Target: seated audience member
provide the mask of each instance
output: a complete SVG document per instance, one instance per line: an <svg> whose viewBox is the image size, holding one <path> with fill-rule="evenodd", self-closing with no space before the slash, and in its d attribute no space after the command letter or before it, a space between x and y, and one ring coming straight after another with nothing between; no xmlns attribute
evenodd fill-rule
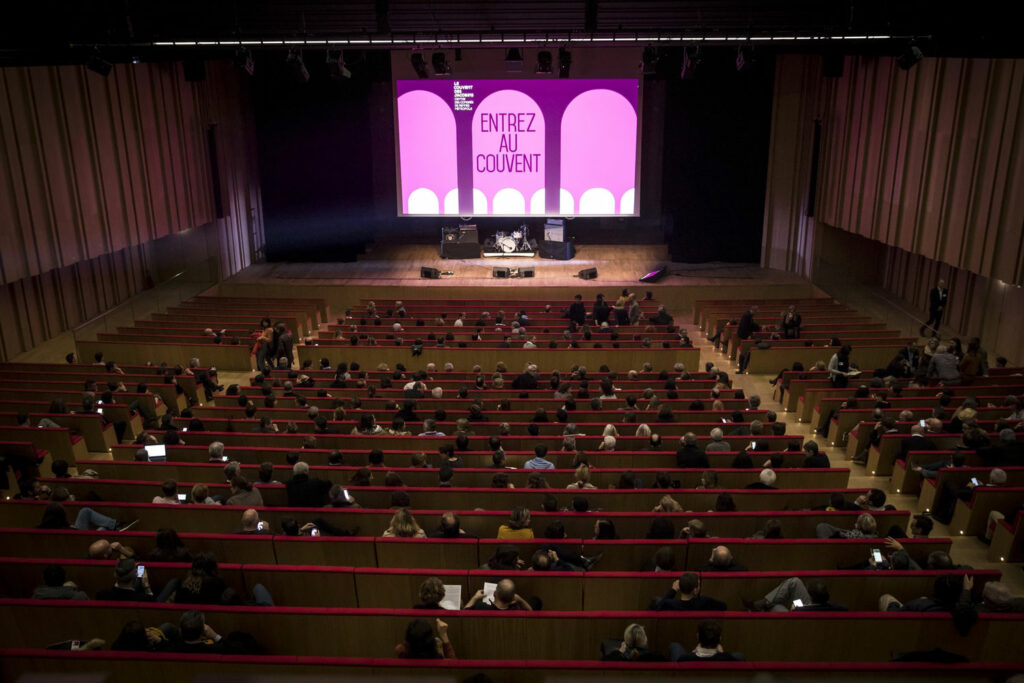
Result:
<svg viewBox="0 0 1024 683"><path fill-rule="evenodd" d="M704 538L708 537L708 534L706 526L703 520L698 518L693 518L688 521L681 531L680 536L681 539L694 538Z"/></svg>
<svg viewBox="0 0 1024 683"><path fill-rule="evenodd" d="M721 645L722 626L716 621L710 620L703 620L698 624L697 635L698 645L691 651L687 651L678 643L670 643L670 660L675 662L686 661L742 661L744 657L739 653L726 652Z"/></svg>
<svg viewBox="0 0 1024 683"><path fill-rule="evenodd" d="M45 508L40 524L35 527L41 529L67 529L71 528L86 531L94 527L114 531L124 531L137 524L137 519L130 522L122 522L98 513L87 507L79 509L74 525L68 522L66 509L58 502L49 502Z"/></svg>
<svg viewBox="0 0 1024 683"><path fill-rule="evenodd" d="M117 560L123 558L133 558L137 556L133 549L118 542L111 542L104 539L100 539L90 544L88 548L87 555L89 559L110 559Z"/></svg>
<svg viewBox="0 0 1024 683"><path fill-rule="evenodd" d="M511 571L525 569L525 563L519 556L519 551L518 546L503 544L497 547L493 555L479 568L497 571Z"/></svg>
<svg viewBox="0 0 1024 683"><path fill-rule="evenodd" d="M618 537L614 523L608 519L600 519L595 522L594 531L594 540L616 540Z"/></svg>
<svg viewBox="0 0 1024 683"><path fill-rule="evenodd" d="M830 603L830 595L826 586L822 581L815 579L806 584L798 577L792 577L785 580L762 598L749 605L753 611L772 611L776 612L795 611L847 611L846 607Z"/></svg>
<svg viewBox="0 0 1024 683"><path fill-rule="evenodd" d="M976 606L979 612L1015 613L1024 612L1024 598L1014 596L1009 586L1001 581L989 581L984 586L982 592L982 602Z"/></svg>
<svg viewBox="0 0 1024 683"><path fill-rule="evenodd" d="M677 468L685 469L688 468L705 468L709 467L709 463L707 455L699 448L697 436L692 432L688 432L681 437L680 441L680 445L676 452L676 460Z"/></svg>
<svg viewBox="0 0 1024 683"><path fill-rule="evenodd" d="M231 491L232 495L226 500L225 504L230 506L233 505L249 507L259 507L263 506L263 499L261 493L243 476L239 474L234 477L231 481Z"/></svg>
<svg viewBox="0 0 1024 683"><path fill-rule="evenodd" d="M568 485L566 488L571 489L593 489L597 487L590 482L591 474L589 466L585 464L580 464L576 469L574 475L574 482Z"/></svg>
<svg viewBox="0 0 1024 683"><path fill-rule="evenodd" d="M114 569L115 581L113 586L96 592L96 600L113 601L150 602L154 600L153 592L149 584L148 573L143 570L141 576L138 570L139 566L133 558L123 558L117 562ZM167 600L165 595L161 601Z"/></svg>
<svg viewBox="0 0 1024 683"><path fill-rule="evenodd" d="M430 534L430 538L476 538L472 535L461 528L459 519L455 513L449 510L442 514L438 529L434 532Z"/></svg>
<svg viewBox="0 0 1024 683"><path fill-rule="evenodd" d="M535 457L527 461L524 465L524 469L542 470L555 469L555 464L545 458L549 449L545 444L540 444L535 447Z"/></svg>
<svg viewBox="0 0 1024 683"><path fill-rule="evenodd" d="M966 635L977 620L977 611L973 603L971 593L974 581L970 575L944 574L935 579L932 595L921 597L902 603L891 594L883 594L879 600L879 609L883 611L942 612L948 612L952 615L954 626L961 635Z"/></svg>
<svg viewBox="0 0 1024 683"><path fill-rule="evenodd" d="M234 533L246 535L270 535L269 525L265 522L261 521L257 510L251 508L244 511L241 520L241 528Z"/></svg>
<svg viewBox="0 0 1024 683"><path fill-rule="evenodd" d="M777 478L776 474L771 468L766 468L761 470L758 481L747 485L745 488L748 489L774 490L777 488L775 485Z"/></svg>
<svg viewBox="0 0 1024 683"><path fill-rule="evenodd" d="M293 475L286 485L289 507L322 507L325 503L331 487L331 481L310 477L308 463L301 461L294 463Z"/></svg>
<svg viewBox="0 0 1024 683"><path fill-rule="evenodd" d="M417 619L410 622L406 629L404 641L395 646L395 656L399 658L420 659L455 659L456 655L448 635L448 625L439 619L435 620L437 636L428 620Z"/></svg>
<svg viewBox="0 0 1024 683"><path fill-rule="evenodd" d="M602 645L602 661L665 661L665 657L656 652L651 651L648 646L648 638L644 627L633 622L625 628L622 641L605 641Z"/></svg>
<svg viewBox="0 0 1024 683"><path fill-rule="evenodd" d="M816 528L816 534L818 538L826 539L829 538L872 538L877 537L877 521L871 514L865 513L858 516L853 529L843 529L827 523L819 523Z"/></svg>
<svg viewBox="0 0 1024 683"><path fill-rule="evenodd" d="M463 609L472 610L485 610L497 611L518 610L533 611L533 607L524 599L516 593L515 584L509 579L503 579L498 582L494 592L492 602L488 602L485 598L485 593L483 589L479 589L466 604Z"/></svg>
<svg viewBox="0 0 1024 683"><path fill-rule="evenodd" d="M521 506L517 506L512 510L509 521L499 526L497 534L497 539L512 539L517 540L530 539L534 538L534 532L530 527L531 517L529 509Z"/></svg>
<svg viewBox="0 0 1024 683"><path fill-rule="evenodd" d="M701 588L700 575L694 572L684 572L673 583L669 591L663 596L654 600L649 609L657 611L718 611L727 609L726 603L700 594Z"/></svg>
<svg viewBox="0 0 1024 683"><path fill-rule="evenodd" d="M188 610L180 618L176 637L170 639L165 651L192 654L261 654L262 650L251 635L240 632L233 632L223 637L207 624L203 612L196 610Z"/></svg>
<svg viewBox="0 0 1024 683"><path fill-rule="evenodd" d="M396 510L387 529L382 534L383 537L413 538L427 538L426 533L418 524L407 508L401 508Z"/></svg>
<svg viewBox="0 0 1024 683"><path fill-rule="evenodd" d="M153 562L192 562L193 557L174 529L161 528L157 532L155 546L146 559Z"/></svg>
<svg viewBox="0 0 1024 683"><path fill-rule="evenodd" d="M419 603L412 607L416 609L442 609L440 602L444 599L445 591L443 581L437 577L427 577L421 584L418 590Z"/></svg>
<svg viewBox="0 0 1024 683"><path fill-rule="evenodd" d="M709 571L713 572L730 571L747 571L747 568L735 560L730 550L725 545L719 545L714 548L709 558L709 560L698 567L698 571L703 572Z"/></svg>
<svg viewBox="0 0 1024 683"><path fill-rule="evenodd" d="M803 449L806 455L803 464L803 468L830 468L831 464L828 456L819 450L818 444L814 441L808 441L803 444Z"/></svg>
<svg viewBox="0 0 1024 683"><path fill-rule="evenodd" d="M43 585L36 587L31 595L33 599L88 600L88 595L67 578L65 570L60 564L50 564L43 569Z"/></svg>
<svg viewBox="0 0 1024 683"><path fill-rule="evenodd" d="M675 552L671 546L663 546L659 548L651 559L644 563L640 570L646 572L671 572L676 570L676 563Z"/></svg>

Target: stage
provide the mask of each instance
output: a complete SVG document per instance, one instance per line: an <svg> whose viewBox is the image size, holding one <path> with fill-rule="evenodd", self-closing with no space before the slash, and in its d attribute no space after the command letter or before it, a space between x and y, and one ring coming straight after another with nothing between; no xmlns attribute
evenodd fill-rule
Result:
<svg viewBox="0 0 1024 683"><path fill-rule="evenodd" d="M318 280L325 284L408 285L415 281L416 286L483 286L504 287L524 285L552 286L597 285L642 286L638 281L641 276L662 265L668 266L669 273L660 281L660 285L726 285L756 279L762 284L794 284L807 282L794 274L760 268L757 264L706 263L702 264L671 263L665 245L584 245L576 245L576 257L567 261L550 260L537 257L493 257L469 259L441 259L439 245L371 245L356 263L267 263L254 265L232 279L257 277L290 280ZM493 267L535 268L535 276L531 279L498 280L491 276ZM420 267L429 267L454 274L434 280L420 278ZM585 283L575 276L585 268L598 268L598 279Z"/></svg>

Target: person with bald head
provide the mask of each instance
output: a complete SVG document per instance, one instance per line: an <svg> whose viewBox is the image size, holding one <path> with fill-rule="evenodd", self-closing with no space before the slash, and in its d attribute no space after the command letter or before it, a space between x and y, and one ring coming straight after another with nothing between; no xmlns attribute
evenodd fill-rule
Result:
<svg viewBox="0 0 1024 683"><path fill-rule="evenodd" d="M900 451L896 458L897 460L905 462L910 451L934 451L938 450L937 445L925 435L926 427L919 423L911 426L910 436L901 439Z"/></svg>
<svg viewBox="0 0 1024 683"><path fill-rule="evenodd" d="M708 561L698 567L696 571L705 572L740 571L747 571L746 567L736 561L728 547L720 545L713 549Z"/></svg>
<svg viewBox="0 0 1024 683"><path fill-rule="evenodd" d="M269 528L269 524L260 520L257 510L251 508L244 511L241 520L241 528L235 533L249 535L268 535L272 533Z"/></svg>
<svg viewBox="0 0 1024 683"><path fill-rule="evenodd" d="M464 610L498 611L519 610L532 611L533 607L524 599L516 593L516 589L512 580L508 579L500 580L495 589L492 602L488 602L485 598L485 593L483 589L478 590L466 604Z"/></svg>
<svg viewBox="0 0 1024 683"><path fill-rule="evenodd" d="M99 539L90 544L88 551L88 555L89 559L112 559L133 558L137 555L133 549L118 542L111 542L104 539Z"/></svg>

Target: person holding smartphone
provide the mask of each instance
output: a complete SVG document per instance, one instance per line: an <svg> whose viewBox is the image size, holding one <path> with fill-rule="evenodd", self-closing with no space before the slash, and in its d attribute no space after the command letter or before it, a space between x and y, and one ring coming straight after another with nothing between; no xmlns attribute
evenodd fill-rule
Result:
<svg viewBox="0 0 1024 683"><path fill-rule="evenodd" d="M95 599L107 601L152 602L154 597L144 565L138 563L132 558L122 558L115 566L115 581L113 586L97 591Z"/></svg>
<svg viewBox="0 0 1024 683"><path fill-rule="evenodd" d="M792 577L785 580L772 590L767 593L763 598L747 605L753 611L772 611L776 612L797 611L848 611L845 606L830 603L830 595L827 587L822 581L814 579L806 583L799 577Z"/></svg>

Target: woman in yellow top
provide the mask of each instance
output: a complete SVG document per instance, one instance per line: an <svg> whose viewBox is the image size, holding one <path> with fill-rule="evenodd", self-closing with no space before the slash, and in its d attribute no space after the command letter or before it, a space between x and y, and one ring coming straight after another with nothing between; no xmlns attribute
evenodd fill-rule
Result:
<svg viewBox="0 0 1024 683"><path fill-rule="evenodd" d="M513 509L509 521L498 528L497 539L512 539L521 540L534 538L534 534L531 528L529 527L531 519L530 511L526 508L521 506Z"/></svg>

